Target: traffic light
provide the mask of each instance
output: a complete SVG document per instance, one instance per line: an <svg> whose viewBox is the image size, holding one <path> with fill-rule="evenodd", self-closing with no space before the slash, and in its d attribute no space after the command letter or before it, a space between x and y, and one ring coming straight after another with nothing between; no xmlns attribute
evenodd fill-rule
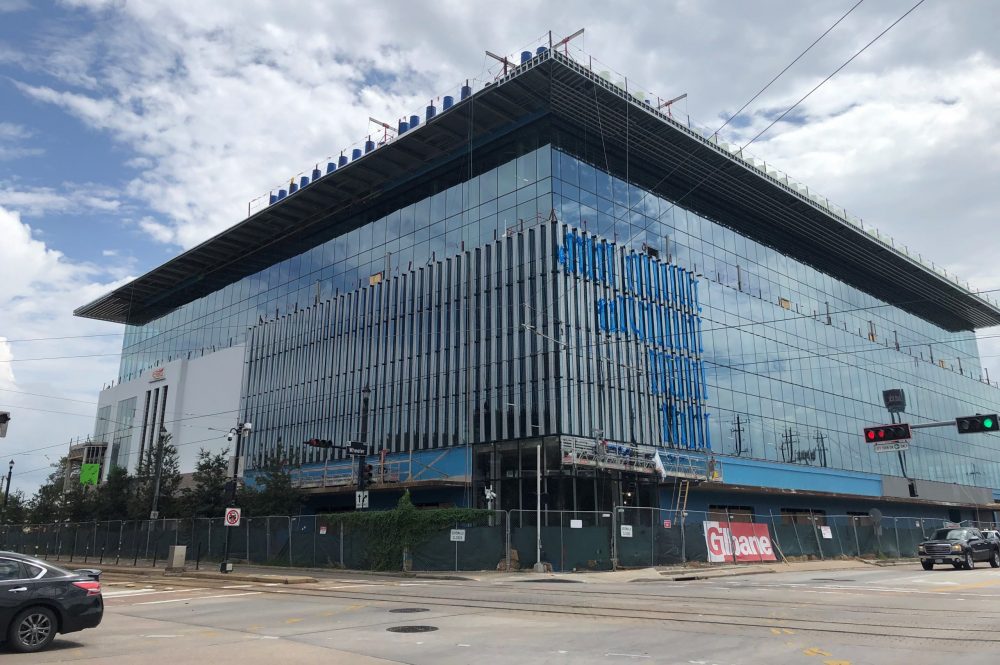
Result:
<svg viewBox="0 0 1000 665"><path fill-rule="evenodd" d="M997 414L992 414L984 415L978 414L976 415L956 418L956 426L960 434L987 432L995 432L1000 431L1000 425Z"/></svg>
<svg viewBox="0 0 1000 665"><path fill-rule="evenodd" d="M366 487L373 482L373 465L369 464L365 464L363 468L363 473L364 483Z"/></svg>
<svg viewBox="0 0 1000 665"><path fill-rule="evenodd" d="M329 449L333 447L333 442L329 440L312 439L302 442L306 446Z"/></svg>
<svg viewBox="0 0 1000 665"><path fill-rule="evenodd" d="M864 429L865 440L870 443L878 443L903 440L910 440L912 436L909 424L889 424Z"/></svg>

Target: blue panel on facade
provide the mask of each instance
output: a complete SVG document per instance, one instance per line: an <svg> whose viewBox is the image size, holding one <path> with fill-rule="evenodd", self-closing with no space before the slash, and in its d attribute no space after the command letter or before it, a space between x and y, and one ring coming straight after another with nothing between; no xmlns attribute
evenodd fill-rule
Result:
<svg viewBox="0 0 1000 665"><path fill-rule="evenodd" d="M877 497L882 495L882 480L881 475L798 465L789 465L769 463L761 461L726 457L722 461L723 477L725 484L757 486L792 490L852 494Z"/></svg>

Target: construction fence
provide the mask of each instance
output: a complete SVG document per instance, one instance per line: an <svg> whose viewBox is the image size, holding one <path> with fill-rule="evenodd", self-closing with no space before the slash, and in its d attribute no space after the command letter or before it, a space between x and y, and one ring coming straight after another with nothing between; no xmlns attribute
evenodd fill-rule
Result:
<svg viewBox="0 0 1000 665"><path fill-rule="evenodd" d="M541 560L555 571L607 570L692 563L747 563L803 559L916 557L917 545L939 528L956 525L940 519L884 517L877 521L862 515L763 515L686 512L653 508L619 507L609 511L541 511L537 511L517 510L498 512L484 525L457 524L432 534L409 553L412 570L434 571L517 570L534 566L540 545ZM314 568L372 569L373 561L365 532L325 515L245 517L239 526L226 527L222 519L201 518L16 525L0 525L0 548L54 561L78 564L149 566L163 565L171 545L186 545L188 567L216 564L223 559L228 537L229 559L237 563ZM994 526L964 522L961 526Z"/></svg>

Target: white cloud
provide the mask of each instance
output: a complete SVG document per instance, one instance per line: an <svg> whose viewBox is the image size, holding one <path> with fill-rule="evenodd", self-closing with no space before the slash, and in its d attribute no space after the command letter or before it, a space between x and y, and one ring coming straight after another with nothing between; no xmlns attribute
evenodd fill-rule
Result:
<svg viewBox="0 0 1000 665"><path fill-rule="evenodd" d="M64 443L72 437L84 436L93 428L94 408L79 403L25 396L20 391L91 401L95 399L95 387L117 375L121 326L72 317L73 308L96 298L125 280L99 267L72 261L33 236L32 228L14 211L0 206L0 285L0 310L3 314L0 330L0 389L0 404L14 415L4 445L5 454L17 455L19 473L48 466L44 454L55 460L65 452ZM47 474L44 470L19 476L18 487L31 491ZM84 356L71 360L31 360L66 356ZM48 413L36 409L74 413L80 416ZM44 339L70 336L105 335L109 336Z"/></svg>
<svg viewBox="0 0 1000 665"><path fill-rule="evenodd" d="M119 251L112 249L103 249L102 252L102 256L107 257L115 257L119 255Z"/></svg>
<svg viewBox="0 0 1000 665"><path fill-rule="evenodd" d="M85 211L90 212L113 212L121 210L123 206L116 192L104 186L88 184L65 183L60 187L19 186L13 183L0 183L0 205L13 210L19 210L26 216L41 216L52 213L61 213Z"/></svg>

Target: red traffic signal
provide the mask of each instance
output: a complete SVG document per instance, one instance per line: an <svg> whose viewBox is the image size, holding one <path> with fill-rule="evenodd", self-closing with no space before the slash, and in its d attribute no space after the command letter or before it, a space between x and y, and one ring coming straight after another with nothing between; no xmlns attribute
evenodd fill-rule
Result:
<svg viewBox="0 0 1000 665"><path fill-rule="evenodd" d="M321 448L333 448L333 441L316 439L315 438L304 441L303 444L306 446Z"/></svg>
<svg viewBox="0 0 1000 665"><path fill-rule="evenodd" d="M864 429L865 440L870 443L878 443L912 439L912 434L909 424L889 424Z"/></svg>

